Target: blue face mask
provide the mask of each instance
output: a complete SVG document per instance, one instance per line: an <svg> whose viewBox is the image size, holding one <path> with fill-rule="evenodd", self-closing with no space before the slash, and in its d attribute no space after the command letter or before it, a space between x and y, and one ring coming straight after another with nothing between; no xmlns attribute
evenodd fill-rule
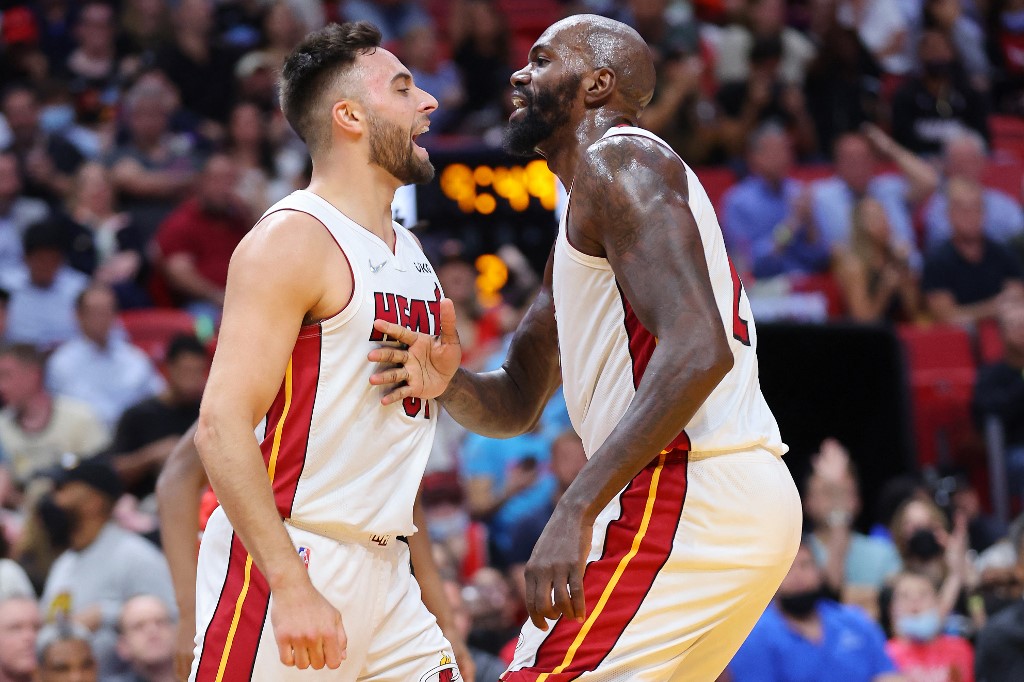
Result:
<svg viewBox="0 0 1024 682"><path fill-rule="evenodd" d="M457 537L464 534L468 528L470 521L468 515L461 511L440 517L436 516L431 518L428 524L430 539L435 542L443 542L453 537Z"/></svg>
<svg viewBox="0 0 1024 682"><path fill-rule="evenodd" d="M897 633L911 640L924 643L929 642L937 637L941 628L941 623L937 611L933 609L916 615L909 615L903 616L897 620L896 627Z"/></svg>
<svg viewBox="0 0 1024 682"><path fill-rule="evenodd" d="M75 111L73 105L54 105L42 108L39 115L39 123L41 127L45 132L52 133L61 131L73 124L75 120Z"/></svg>

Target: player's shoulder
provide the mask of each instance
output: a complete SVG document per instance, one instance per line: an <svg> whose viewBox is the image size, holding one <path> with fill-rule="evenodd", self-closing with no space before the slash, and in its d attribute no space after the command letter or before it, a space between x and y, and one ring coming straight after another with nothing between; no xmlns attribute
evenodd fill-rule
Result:
<svg viewBox="0 0 1024 682"><path fill-rule="evenodd" d="M617 188L635 198L668 186L685 188L686 168L679 158L669 147L657 140L641 134L617 134L603 137L591 144L583 153L581 166L577 171L577 180L573 185L586 184L593 191L613 191Z"/></svg>
<svg viewBox="0 0 1024 682"><path fill-rule="evenodd" d="M627 164L659 166L670 164L682 166L676 153L663 142L648 135L636 133L606 135L593 142L587 149L584 156L587 165L597 169L607 168L614 169L623 169Z"/></svg>

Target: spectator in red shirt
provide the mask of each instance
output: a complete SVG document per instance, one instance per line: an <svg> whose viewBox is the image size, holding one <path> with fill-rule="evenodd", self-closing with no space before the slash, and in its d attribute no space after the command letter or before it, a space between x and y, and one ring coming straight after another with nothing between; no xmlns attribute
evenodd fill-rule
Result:
<svg viewBox="0 0 1024 682"><path fill-rule="evenodd" d="M895 637L887 643L886 650L908 682L974 682L974 654L970 644L962 638L943 634L937 589L929 577L919 573L903 572L893 579L890 612Z"/></svg>
<svg viewBox="0 0 1024 682"><path fill-rule="evenodd" d="M219 320L230 258L235 248L253 224L244 203L236 194L238 171L235 162L225 154L215 154L207 160L197 188L196 196L181 203L161 225L155 238L159 265L173 293L181 298L191 312Z"/></svg>

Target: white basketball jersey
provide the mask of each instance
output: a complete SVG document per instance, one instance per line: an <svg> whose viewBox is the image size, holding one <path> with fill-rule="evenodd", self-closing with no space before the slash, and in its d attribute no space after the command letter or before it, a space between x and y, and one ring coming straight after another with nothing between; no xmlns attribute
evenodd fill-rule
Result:
<svg viewBox="0 0 1024 682"><path fill-rule="evenodd" d="M578 252L567 240L566 217L571 211L571 201L562 218L554 254L553 288L565 398L572 423L582 438L588 457L598 449L623 416L635 394L658 340L640 323L620 287L608 260ZM748 300L727 255L722 233L710 200L693 171L687 167L689 205L699 230L716 302L735 361L732 368L668 447L700 454L727 453L761 446L781 456L787 451L776 422L760 391L756 353L757 335ZM625 126L610 129L605 135L639 135L669 146L654 134L640 128ZM600 197L580 197L576 200L600 202Z"/></svg>
<svg viewBox="0 0 1024 682"><path fill-rule="evenodd" d="M318 219L331 234L350 265L354 282L352 298L343 310L330 318L301 328L280 390L258 434L279 513L296 526L330 537L344 538L356 533L407 535L415 532L411 512L434 436L437 408L433 400L410 399L384 407L380 403L385 389L369 385L369 377L377 369L365 356L384 339L373 328L374 319L386 319L422 333L438 334L442 288L417 242L405 228L395 223L396 241L394 253L383 241L345 216L327 201L310 191L298 190L271 207L263 217L282 210L300 211Z"/></svg>

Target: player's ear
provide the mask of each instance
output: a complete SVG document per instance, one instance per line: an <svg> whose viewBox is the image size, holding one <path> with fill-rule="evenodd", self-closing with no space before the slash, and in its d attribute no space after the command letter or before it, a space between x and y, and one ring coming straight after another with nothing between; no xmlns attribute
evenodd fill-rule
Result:
<svg viewBox="0 0 1024 682"><path fill-rule="evenodd" d="M366 113L358 103L350 99L342 99L335 102L332 108L332 120L334 124L344 132L353 133L357 134L363 132L363 127L366 120Z"/></svg>
<svg viewBox="0 0 1024 682"><path fill-rule="evenodd" d="M582 86L584 93L585 102L588 107L595 107L604 104L611 96L614 91L616 79L615 71L607 67L600 67L583 78Z"/></svg>

